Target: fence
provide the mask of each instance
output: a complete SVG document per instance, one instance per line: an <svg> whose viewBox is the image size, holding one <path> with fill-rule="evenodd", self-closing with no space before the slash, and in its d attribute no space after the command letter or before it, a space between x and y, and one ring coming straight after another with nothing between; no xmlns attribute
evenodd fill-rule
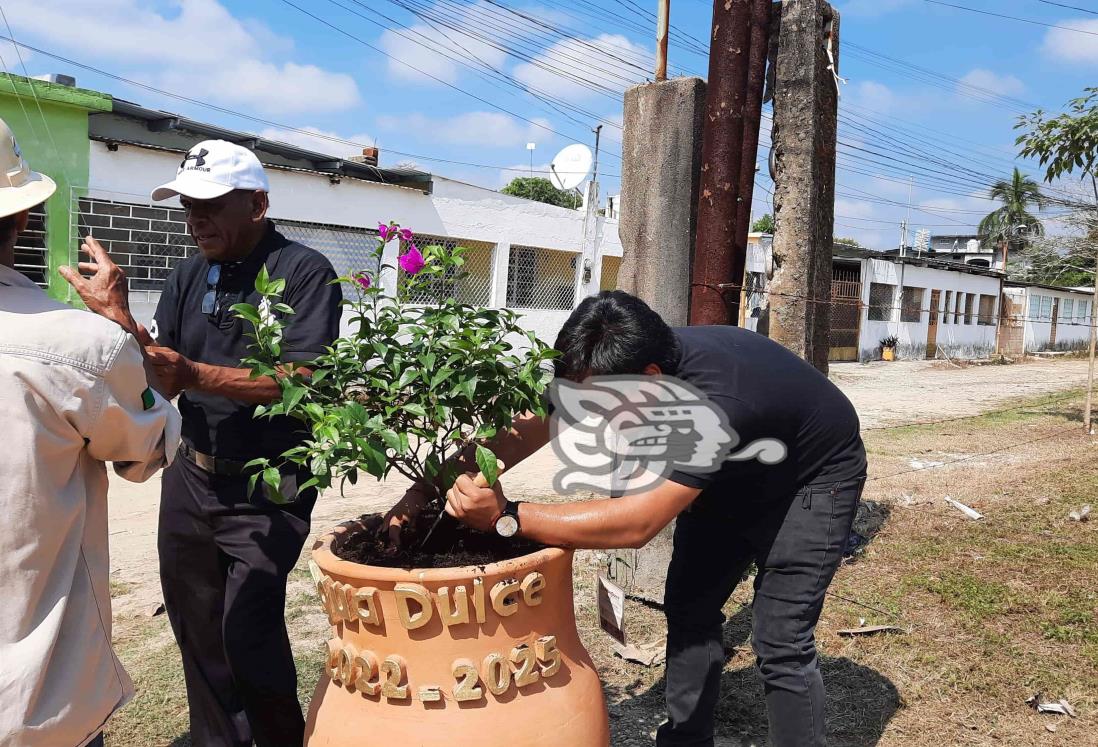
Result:
<svg viewBox="0 0 1098 747"><path fill-rule="evenodd" d="M461 303L480 306L489 306L491 299L493 244L427 235L417 235L413 241L419 247L440 246L450 253L457 247L465 248L465 264L461 269L453 268L443 276L434 279L410 299L413 303L430 303L442 298L452 298ZM404 274L402 270L400 276L403 280ZM402 252L407 248L402 244Z"/></svg>

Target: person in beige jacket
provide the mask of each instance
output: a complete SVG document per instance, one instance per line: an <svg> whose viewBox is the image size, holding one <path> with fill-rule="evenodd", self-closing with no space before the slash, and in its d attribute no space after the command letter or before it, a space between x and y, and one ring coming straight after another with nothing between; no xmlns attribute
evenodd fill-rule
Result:
<svg viewBox="0 0 1098 747"><path fill-rule="evenodd" d="M107 517L107 461L128 481L145 481L173 459L179 441L180 417L174 407L149 386L142 349L133 335L115 322L55 301L14 269L15 243L28 222L29 209L47 199L56 189L51 179L29 170L6 123L0 120L0 416L5 438L0 454L0 593L0 747L79 747L102 744L102 730L109 717L133 696L133 685L112 650ZM89 279L68 268L61 273L71 282L119 295L126 293L113 265L91 239L87 248L95 262L81 264Z"/></svg>

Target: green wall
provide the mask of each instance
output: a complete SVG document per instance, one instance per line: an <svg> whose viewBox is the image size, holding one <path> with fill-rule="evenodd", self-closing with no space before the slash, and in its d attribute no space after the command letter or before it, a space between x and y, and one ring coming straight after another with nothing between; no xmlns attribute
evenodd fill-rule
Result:
<svg viewBox="0 0 1098 747"><path fill-rule="evenodd" d="M48 174L58 185L57 191L47 203L47 233L49 294L55 298L68 301L75 300L70 287L56 272L58 266L75 262L76 244L75 237L70 239L72 207L77 197L85 195L89 177L89 154L88 113L112 111L111 96L88 90L58 85L16 76L0 75L0 116L14 132L25 159L33 170Z"/></svg>

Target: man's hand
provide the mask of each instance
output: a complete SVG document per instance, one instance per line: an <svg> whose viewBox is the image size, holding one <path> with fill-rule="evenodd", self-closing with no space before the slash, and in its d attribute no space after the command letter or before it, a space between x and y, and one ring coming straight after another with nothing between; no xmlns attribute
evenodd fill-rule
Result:
<svg viewBox="0 0 1098 747"><path fill-rule="evenodd" d="M160 391L165 398L171 400L183 391L196 387L199 380L199 365L180 354L169 348L163 347L150 346L145 349L147 361L153 368L160 385L164 388Z"/></svg>
<svg viewBox="0 0 1098 747"><path fill-rule="evenodd" d="M59 274L72 286L89 310L118 324L131 333L138 335L138 327L131 314L128 302L128 285L124 271L111 259L107 251L89 234L81 245L81 250L88 255L90 261L78 263L79 272L68 266L63 266L58 269ZM90 277L85 277L80 273L89 273Z"/></svg>
<svg viewBox="0 0 1098 747"><path fill-rule="evenodd" d="M472 473L468 473L459 477L447 494L446 512L466 525L478 530L488 532L494 529L495 522L502 513L506 505L506 499L501 484L498 479L494 487L484 487L483 476Z"/></svg>
<svg viewBox="0 0 1098 747"><path fill-rule="evenodd" d="M393 548L399 548L401 543L400 538L402 528L420 514L430 501L433 490L429 485L417 482L411 486L401 499L386 515L381 526L381 531L388 533L389 542Z"/></svg>

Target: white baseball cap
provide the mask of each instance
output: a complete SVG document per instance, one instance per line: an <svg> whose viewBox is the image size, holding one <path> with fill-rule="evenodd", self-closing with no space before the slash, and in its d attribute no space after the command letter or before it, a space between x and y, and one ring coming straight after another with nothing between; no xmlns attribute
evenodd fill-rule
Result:
<svg viewBox="0 0 1098 747"><path fill-rule="evenodd" d="M222 140L207 140L197 144L187 153L180 165L175 179L153 190L151 197L156 202L179 195L199 200L214 199L235 190L269 191L269 183L263 167L253 152L239 145Z"/></svg>
<svg viewBox="0 0 1098 747"><path fill-rule="evenodd" d="M45 201L56 191L56 184L51 178L43 174L31 171L25 160L10 128L4 121L0 118L0 217L6 217L29 209Z"/></svg>

